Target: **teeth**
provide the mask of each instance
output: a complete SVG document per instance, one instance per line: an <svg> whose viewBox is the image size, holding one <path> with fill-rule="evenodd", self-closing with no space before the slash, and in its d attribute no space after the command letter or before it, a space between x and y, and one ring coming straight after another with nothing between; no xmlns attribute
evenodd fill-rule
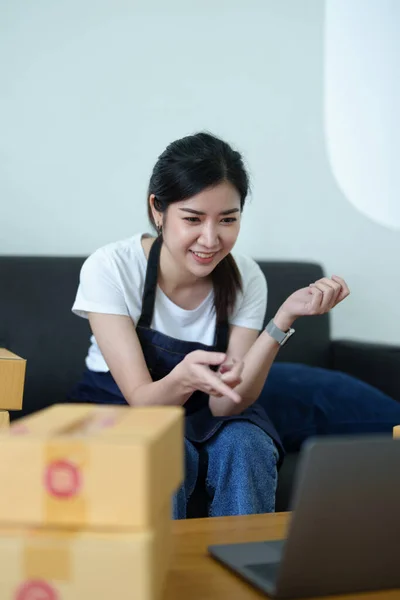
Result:
<svg viewBox="0 0 400 600"><path fill-rule="evenodd" d="M208 254L196 252L192 252L196 255L201 258L211 258L214 254L215 253Z"/></svg>

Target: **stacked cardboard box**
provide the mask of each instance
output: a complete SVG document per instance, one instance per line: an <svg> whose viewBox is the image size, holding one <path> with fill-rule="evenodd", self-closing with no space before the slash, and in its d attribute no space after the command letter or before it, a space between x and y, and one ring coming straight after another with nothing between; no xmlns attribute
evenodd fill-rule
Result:
<svg viewBox="0 0 400 600"><path fill-rule="evenodd" d="M22 406L26 366L26 361L20 357L4 348L0 348L0 429L8 428L9 424L9 410L21 410Z"/></svg>
<svg viewBox="0 0 400 600"><path fill-rule="evenodd" d="M109 600L113 597L126 599L157 600L161 597L171 551L171 513L172 495L182 482L184 455L183 409L176 407L131 408L130 406L57 405L15 422L8 431L0 436L0 478L2 489L0 496L0 563L3 567L0 582L0 600Z"/></svg>

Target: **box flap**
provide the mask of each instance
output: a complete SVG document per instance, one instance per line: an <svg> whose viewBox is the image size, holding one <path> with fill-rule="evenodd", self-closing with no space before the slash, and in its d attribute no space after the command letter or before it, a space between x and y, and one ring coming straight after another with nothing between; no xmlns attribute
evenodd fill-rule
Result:
<svg viewBox="0 0 400 600"><path fill-rule="evenodd" d="M0 360L26 360L13 353L5 348L0 348Z"/></svg>

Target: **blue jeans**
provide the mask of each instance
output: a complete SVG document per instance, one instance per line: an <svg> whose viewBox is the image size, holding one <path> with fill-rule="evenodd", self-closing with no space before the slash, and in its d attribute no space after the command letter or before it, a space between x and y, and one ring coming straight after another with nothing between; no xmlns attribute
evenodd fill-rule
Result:
<svg viewBox="0 0 400 600"><path fill-rule="evenodd" d="M206 479L206 490L209 500L209 516L240 515L275 512L275 495L277 483L277 473L278 451L273 441L261 428L247 421L230 421L223 425L214 436L202 445L208 460L208 467ZM185 439L185 481L173 498L173 519L186 519L187 503L196 485L199 468L199 451L189 440Z"/></svg>

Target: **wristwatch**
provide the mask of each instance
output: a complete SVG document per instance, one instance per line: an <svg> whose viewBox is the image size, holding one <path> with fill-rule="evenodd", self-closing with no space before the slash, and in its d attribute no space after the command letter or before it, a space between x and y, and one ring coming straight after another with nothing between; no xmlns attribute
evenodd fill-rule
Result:
<svg viewBox="0 0 400 600"><path fill-rule="evenodd" d="M264 330L276 341L282 346L286 343L291 336L295 333L295 329L291 328L287 331L283 331L275 325L275 324L272 318Z"/></svg>

